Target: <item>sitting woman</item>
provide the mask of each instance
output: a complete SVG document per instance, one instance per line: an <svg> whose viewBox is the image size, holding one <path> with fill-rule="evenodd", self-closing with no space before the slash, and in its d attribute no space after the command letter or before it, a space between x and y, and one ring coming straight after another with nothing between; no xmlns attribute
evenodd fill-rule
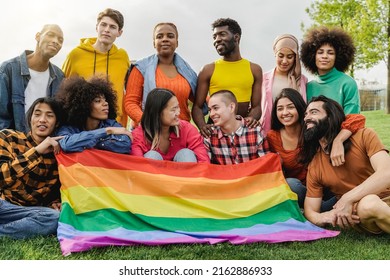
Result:
<svg viewBox="0 0 390 280"><path fill-rule="evenodd" d="M273 105L271 116L271 129L267 134L267 138L271 151L279 154L281 158L284 174L287 182L292 191L296 193L298 197L298 205L303 208L306 191L306 181L307 167L298 161L298 156L301 148L300 141L306 108L306 104L302 96L297 90L290 88L284 88L276 98ZM344 153L343 142L359 129L364 127L365 121L365 116L358 114L347 115L336 141L334 141L330 158L332 165L337 166L344 164ZM325 193L321 208L321 212L327 211L331 210L336 201L335 196L331 192Z"/></svg>
<svg viewBox="0 0 390 280"><path fill-rule="evenodd" d="M164 160L180 162L209 162L209 158L203 143L202 137L194 126L188 122L179 119L180 110L178 101L174 94L169 89L155 88L148 94L141 120L141 125L133 130L133 134L132 155L139 156L157 160Z"/></svg>
<svg viewBox="0 0 390 280"><path fill-rule="evenodd" d="M62 102L67 115L65 118L65 125L60 128L57 133L58 136L65 136L58 142L64 152L79 152L85 149L94 148L111 151L112 152L128 154L131 152L131 132L124 128L115 120L116 116L116 95L111 85L105 78L94 77L89 80L79 77L73 77L64 81L60 90L56 97Z"/></svg>

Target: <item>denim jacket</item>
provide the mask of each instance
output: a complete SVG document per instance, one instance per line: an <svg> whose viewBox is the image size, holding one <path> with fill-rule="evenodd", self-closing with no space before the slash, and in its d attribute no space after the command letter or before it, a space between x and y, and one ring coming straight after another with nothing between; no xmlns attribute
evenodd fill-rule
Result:
<svg viewBox="0 0 390 280"><path fill-rule="evenodd" d="M138 61L131 65L129 71L131 71L133 67L136 67L141 73L144 78L143 98L142 103L142 109L143 111L146 101L147 97L149 93L152 89L156 88L155 76L156 70L158 63L158 56L154 54ZM197 74L183 58L176 53L175 52L173 60L173 64L175 65L178 72L180 74L186 79L189 84L191 88L191 94L195 97L197 85ZM203 111L204 115L208 114L208 109L207 104L204 104Z"/></svg>
<svg viewBox="0 0 390 280"><path fill-rule="evenodd" d="M61 149L65 152L80 152L86 149L94 148L118 153L129 154L131 151L131 146L132 142L130 138L126 135L118 135L112 134L108 135L105 128L110 127L123 127L116 120L108 119L100 122L99 128L94 130L84 131L76 127L70 126L63 126L57 131L56 136L65 136L59 142Z"/></svg>
<svg viewBox="0 0 390 280"><path fill-rule="evenodd" d="M0 129L8 128L23 132L27 132L28 128L25 117L25 90L29 81L31 78L27 61L27 56L33 52L27 50L19 56L11 59L2 63L0 67ZM49 71L50 75L46 95L50 97L54 96L64 76L64 75L60 68L50 63L49 66Z"/></svg>

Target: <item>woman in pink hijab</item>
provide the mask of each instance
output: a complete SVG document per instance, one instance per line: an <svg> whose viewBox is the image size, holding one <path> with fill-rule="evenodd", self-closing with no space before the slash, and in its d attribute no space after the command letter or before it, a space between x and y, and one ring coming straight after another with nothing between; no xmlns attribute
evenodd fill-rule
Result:
<svg viewBox="0 0 390 280"><path fill-rule="evenodd" d="M265 134L271 129L271 114L273 102L282 89L287 88L292 88L299 91L306 103L306 90L307 78L301 74L301 67L299 55L299 47L298 40L292 35L288 34L284 34L277 37L274 41L273 48L276 60L276 67L273 69L263 74L262 94L263 92L262 101L262 115L260 121Z"/></svg>

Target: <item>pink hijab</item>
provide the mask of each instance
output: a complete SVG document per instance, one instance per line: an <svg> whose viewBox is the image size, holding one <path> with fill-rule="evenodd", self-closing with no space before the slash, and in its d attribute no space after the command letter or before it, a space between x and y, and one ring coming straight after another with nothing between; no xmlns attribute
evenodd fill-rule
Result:
<svg viewBox="0 0 390 280"><path fill-rule="evenodd" d="M275 54L275 55L283 48L287 48L294 52L296 55L296 57L294 65L289 72L288 75L289 86L294 89L299 90L300 86L301 72L301 68L299 54L299 49L298 40L292 35L288 34L284 34L275 38L273 45L273 50Z"/></svg>

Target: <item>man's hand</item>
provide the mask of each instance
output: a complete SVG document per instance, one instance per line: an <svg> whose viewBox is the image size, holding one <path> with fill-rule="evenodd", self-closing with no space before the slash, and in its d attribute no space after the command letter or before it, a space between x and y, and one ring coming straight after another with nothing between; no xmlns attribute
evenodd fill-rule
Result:
<svg viewBox="0 0 390 280"><path fill-rule="evenodd" d="M200 132L203 137L205 138L209 138L211 136L212 132L213 125L211 124L206 124L200 128Z"/></svg>
<svg viewBox="0 0 390 280"><path fill-rule="evenodd" d="M345 153L344 149L343 142L337 141L333 141L332 147L330 155L332 166L336 166L335 167L343 165L345 162Z"/></svg>
<svg viewBox="0 0 390 280"><path fill-rule="evenodd" d="M59 202L53 202L50 207L58 211L61 211L61 203Z"/></svg>
<svg viewBox="0 0 390 280"><path fill-rule="evenodd" d="M247 117L244 118L244 119L246 123L249 128L253 128L259 126L260 124L260 122L254 118L249 116Z"/></svg>
<svg viewBox="0 0 390 280"><path fill-rule="evenodd" d="M360 223L360 220L358 215L356 215L356 202L354 205L352 202L344 201L342 196L341 199L332 207L335 208L331 211L335 211L337 219L336 224L341 228L347 228L352 227L356 224Z"/></svg>
<svg viewBox="0 0 390 280"><path fill-rule="evenodd" d="M325 212L324 212L320 214L321 218L321 221L319 223L315 223L322 226L323 225L328 224L333 226L334 227L336 226L337 222L337 217L334 210L329 211Z"/></svg>
<svg viewBox="0 0 390 280"><path fill-rule="evenodd" d="M58 140L62 139L65 136L61 136L51 137L49 136L34 148L40 154L46 154L52 152L56 153L57 155L60 151L60 146L58 142Z"/></svg>
<svg viewBox="0 0 390 280"><path fill-rule="evenodd" d="M125 128L123 127L107 127L106 130L107 134L125 135L127 135L132 141L133 139L133 137L131 132Z"/></svg>

